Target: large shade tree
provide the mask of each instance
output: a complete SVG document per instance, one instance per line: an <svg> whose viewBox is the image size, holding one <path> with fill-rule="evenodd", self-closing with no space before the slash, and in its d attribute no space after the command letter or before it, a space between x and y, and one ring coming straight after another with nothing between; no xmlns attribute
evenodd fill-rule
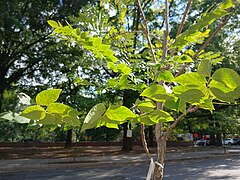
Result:
<svg viewBox="0 0 240 180"><path fill-rule="evenodd" d="M53 18L60 21L68 20L67 19L69 15L76 15L82 7L90 2L94 2L94 0L90 1L66 1L66 2L55 0L44 0L40 1L34 0L15 0L11 1L0 1L0 8L1 12L0 21L0 92L0 113L2 110L3 95L4 91L12 86L17 84L20 79L25 80L34 76L35 76L35 79L27 82L35 82L33 81L41 82L45 78L53 77L52 70L57 63L62 57L57 54L51 52L56 52L57 46L55 42L49 36L52 30L47 24L47 20ZM49 71L45 74L44 78L40 78L42 73Z"/></svg>

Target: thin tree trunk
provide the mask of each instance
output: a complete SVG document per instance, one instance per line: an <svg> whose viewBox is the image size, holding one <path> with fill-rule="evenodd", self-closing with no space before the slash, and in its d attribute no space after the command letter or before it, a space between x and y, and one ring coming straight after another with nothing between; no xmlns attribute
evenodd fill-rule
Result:
<svg viewBox="0 0 240 180"><path fill-rule="evenodd" d="M156 125L155 130L157 146L157 162L159 163L156 163L153 176L153 180L162 180L163 176L164 166L165 157L166 149L166 138L163 134L163 124L161 123L157 124Z"/></svg>

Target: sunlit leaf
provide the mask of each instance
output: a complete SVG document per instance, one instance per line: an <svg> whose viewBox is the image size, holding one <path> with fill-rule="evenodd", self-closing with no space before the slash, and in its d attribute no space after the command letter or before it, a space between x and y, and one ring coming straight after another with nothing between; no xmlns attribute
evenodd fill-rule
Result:
<svg viewBox="0 0 240 180"><path fill-rule="evenodd" d="M81 131L81 132L87 130L87 129L91 129L96 127L99 121L99 120L104 113L105 113L106 109L105 105L102 103L95 105L88 113L84 120L83 125Z"/></svg>
<svg viewBox="0 0 240 180"><path fill-rule="evenodd" d="M199 67L198 68L198 73L206 77L210 77L211 75L212 65L209 60L202 60Z"/></svg>
<svg viewBox="0 0 240 180"><path fill-rule="evenodd" d="M106 116L111 120L118 121L122 122L120 121L125 121L129 118L134 118L138 115L135 114L129 109L124 106L112 106L108 108L105 114L106 114Z"/></svg>
<svg viewBox="0 0 240 180"><path fill-rule="evenodd" d="M36 98L36 102L38 105L47 106L52 103L54 103L58 99L60 94L62 90L60 89L48 89L50 90L45 90L41 92L38 94L37 94Z"/></svg>
<svg viewBox="0 0 240 180"><path fill-rule="evenodd" d="M21 116L23 116L27 118L36 120L41 119L43 119L45 117L46 113L45 109L38 105L32 105L34 106L30 106L25 109L22 113Z"/></svg>

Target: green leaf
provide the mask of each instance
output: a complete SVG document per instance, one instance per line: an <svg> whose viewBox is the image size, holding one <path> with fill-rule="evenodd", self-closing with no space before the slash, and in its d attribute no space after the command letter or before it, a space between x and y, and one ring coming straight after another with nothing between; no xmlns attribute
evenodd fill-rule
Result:
<svg viewBox="0 0 240 180"><path fill-rule="evenodd" d="M106 108L104 104L102 103L95 105L88 113L85 119L84 120L83 125L81 131L82 132L88 129L92 129L92 128L96 127L99 121L99 120L102 116L106 110Z"/></svg>
<svg viewBox="0 0 240 180"><path fill-rule="evenodd" d="M52 103L54 103L58 99L60 94L62 90L60 89L48 89L50 90L45 90L41 92L38 94L37 94L36 98L36 102L38 105L47 106Z"/></svg>
<svg viewBox="0 0 240 180"><path fill-rule="evenodd" d="M107 117L111 120L115 121L124 122L128 119L130 118L134 118L138 116L131 111L131 110L124 106L112 106L108 108L105 114L106 114Z"/></svg>
<svg viewBox="0 0 240 180"><path fill-rule="evenodd" d="M74 116L66 115L68 116L64 116L63 119L63 120L65 123L66 124L70 126L71 126L75 127L80 126L80 122L78 118L76 117L78 116Z"/></svg>
<svg viewBox="0 0 240 180"><path fill-rule="evenodd" d="M155 107L156 109L156 107L155 103L150 100L151 99L146 99L146 100L138 102L137 105L137 106L140 110L142 112L151 112Z"/></svg>
<svg viewBox="0 0 240 180"><path fill-rule="evenodd" d="M176 62L185 63L189 63L193 62L192 58L189 56L184 54L182 55L176 59Z"/></svg>
<svg viewBox="0 0 240 180"><path fill-rule="evenodd" d="M200 108L212 111L216 109L214 107L212 101L213 100L208 99L206 99L202 102L201 103L199 106Z"/></svg>
<svg viewBox="0 0 240 180"><path fill-rule="evenodd" d="M189 84L196 85L206 85L207 82L204 76L199 74L195 72L190 72L192 73L183 74L179 76L176 79L175 77L175 82L176 82L182 85L191 85Z"/></svg>
<svg viewBox="0 0 240 180"><path fill-rule="evenodd" d="M53 20L49 20L47 21L50 26L54 28L58 28L59 26L57 22Z"/></svg>
<svg viewBox="0 0 240 180"><path fill-rule="evenodd" d="M172 73L169 71L165 70L165 71L159 73L156 79L157 79L157 83L158 82L162 80L165 82L173 82L174 81L174 77Z"/></svg>
<svg viewBox="0 0 240 180"><path fill-rule="evenodd" d="M231 69L227 68L223 68L216 70L212 76L212 80L214 80L210 83L210 87L217 87L213 85L216 85L212 83L214 83L214 81L218 81L216 82L223 84L228 90L229 88L229 91L233 90L237 87L240 86L240 78L238 74L238 73Z"/></svg>
<svg viewBox="0 0 240 180"><path fill-rule="evenodd" d="M21 116L23 116L30 119L36 120L43 119L45 117L46 113L45 109L38 105L32 105L34 106L30 106L25 109L22 113Z"/></svg>
<svg viewBox="0 0 240 180"><path fill-rule="evenodd" d="M197 89L190 89L180 94L177 94L177 96L181 99L186 102L192 103L196 103L200 102L200 100L204 97L205 97L204 93L201 91Z"/></svg>
<svg viewBox="0 0 240 180"><path fill-rule="evenodd" d="M164 107L165 107L171 110L178 111L179 109L179 99L177 97L174 97L170 98L164 102Z"/></svg>
<svg viewBox="0 0 240 180"><path fill-rule="evenodd" d="M198 73L206 77L210 77L211 75L212 65L210 61L208 60L202 60L198 69Z"/></svg>
<svg viewBox="0 0 240 180"><path fill-rule="evenodd" d="M118 69L122 74L127 75L131 73L131 68L127 67L127 65L125 64L119 64L118 67Z"/></svg>
<svg viewBox="0 0 240 180"><path fill-rule="evenodd" d="M147 97L151 99L155 100L159 100L157 99L156 99L156 95L161 95L166 94L166 91L164 87L158 84L153 84L155 85L152 85L144 90L140 95L141 96Z"/></svg>
<svg viewBox="0 0 240 180"><path fill-rule="evenodd" d="M200 20L196 23L191 26L185 31L182 34L178 35L175 41L172 46L174 48L178 47L181 49L191 43L195 43L198 42L200 35L200 39L203 39L208 36L208 33L201 33L200 31L205 27L209 25L215 21L216 19L224 16L228 14L228 12L222 9L215 8L212 12L208 12L204 14Z"/></svg>
<svg viewBox="0 0 240 180"><path fill-rule="evenodd" d="M148 114L148 116L151 120L152 121L156 123L163 122L167 122L172 121L174 120L171 115L167 112L162 110L153 110L152 112Z"/></svg>
<svg viewBox="0 0 240 180"><path fill-rule="evenodd" d="M112 62L108 62L107 64L108 68L110 68L113 72L117 73L115 72L118 72L117 66Z"/></svg>
<svg viewBox="0 0 240 180"><path fill-rule="evenodd" d="M186 102L184 100L180 99L179 104L179 111L183 113L184 114L186 114Z"/></svg>
<svg viewBox="0 0 240 180"><path fill-rule="evenodd" d="M225 2L220 5L220 9L228 9L233 6L233 4L232 0L226 0Z"/></svg>
<svg viewBox="0 0 240 180"><path fill-rule="evenodd" d="M49 114L47 113L45 117L37 122L40 124L46 125L55 124L61 124L61 119L60 121L56 121L56 116L51 114Z"/></svg>
<svg viewBox="0 0 240 180"><path fill-rule="evenodd" d="M78 116L80 113L72 108L64 104L60 103L52 103L47 107L46 111L47 109L48 113L53 114L68 115L74 116Z"/></svg>
<svg viewBox="0 0 240 180"><path fill-rule="evenodd" d="M138 122L140 122L141 124L150 125L148 126L156 124L155 122L151 121L150 117L147 115L141 115L140 117L139 115Z"/></svg>
<svg viewBox="0 0 240 180"><path fill-rule="evenodd" d="M225 68L221 68L214 72L212 79L209 86L211 91L216 97L218 99L225 102L234 102L236 98L237 99L240 98L240 78L238 74L238 73L231 69Z"/></svg>

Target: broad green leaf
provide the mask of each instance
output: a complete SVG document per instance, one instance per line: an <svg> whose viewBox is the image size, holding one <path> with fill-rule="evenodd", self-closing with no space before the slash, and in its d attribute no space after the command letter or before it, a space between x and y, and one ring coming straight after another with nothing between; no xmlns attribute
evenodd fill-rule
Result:
<svg viewBox="0 0 240 180"><path fill-rule="evenodd" d="M205 109L211 111L215 110L215 109L213 105L212 100L208 99L206 99L202 102L201 102L199 106L201 107L199 108Z"/></svg>
<svg viewBox="0 0 240 180"><path fill-rule="evenodd" d="M134 118L138 116L131 111L131 110L124 106L112 106L108 108L105 114L106 114L106 115L110 120L124 122L128 119L130 118Z"/></svg>
<svg viewBox="0 0 240 180"><path fill-rule="evenodd" d="M166 94L166 91L164 87L158 84L154 84L156 85L152 85L144 90L140 95L141 96L147 97L151 99L155 100L156 96L155 98L156 95L161 95Z"/></svg>
<svg viewBox="0 0 240 180"><path fill-rule="evenodd" d="M153 110L152 112L148 114L148 116L150 119L152 121L156 123L163 122L167 122L172 121L174 120L171 115L167 112L162 110Z"/></svg>
<svg viewBox="0 0 240 180"><path fill-rule="evenodd" d="M210 87L216 87L214 81L216 81L222 84L227 88L233 90L237 87L240 86L240 78L238 74L238 73L231 69L227 68L222 68L217 70L213 73L212 77L213 81L210 83Z"/></svg>
<svg viewBox="0 0 240 180"><path fill-rule="evenodd" d="M146 100L139 102L138 103L137 107L139 108L141 112L150 112L155 108L156 108L155 102L154 104L150 99L146 99Z"/></svg>
<svg viewBox="0 0 240 180"><path fill-rule="evenodd" d="M112 121L105 115L103 115L100 119L100 120L97 125L96 127L106 126L106 127L110 128L119 129L118 126L118 124L116 124L116 121Z"/></svg>
<svg viewBox="0 0 240 180"><path fill-rule="evenodd" d="M220 9L227 9L233 6L233 4L232 0L226 0L225 2L220 5Z"/></svg>
<svg viewBox="0 0 240 180"><path fill-rule="evenodd" d="M210 61L208 60L202 60L199 67L198 68L198 73L206 77L210 77L211 75L212 65Z"/></svg>
<svg viewBox="0 0 240 180"><path fill-rule="evenodd" d="M61 124L61 120L60 123L58 122L60 121L56 121L56 116L51 114L49 114L47 113L45 117L37 122L40 124L47 125L54 124L58 124L58 123Z"/></svg>
<svg viewBox="0 0 240 180"><path fill-rule="evenodd" d="M174 97L170 98L164 102L164 107L165 107L171 110L178 111L179 109L179 99L177 97Z"/></svg>
<svg viewBox="0 0 240 180"><path fill-rule="evenodd" d="M180 99L179 104L179 111L183 113L184 114L186 114L186 102L182 99Z"/></svg>
<svg viewBox="0 0 240 180"><path fill-rule="evenodd" d="M64 123L70 126L71 126L75 127L80 126L80 122L78 118L76 117L78 116L74 116L66 115L68 116L64 116L63 119Z"/></svg>
<svg viewBox="0 0 240 180"><path fill-rule="evenodd" d="M36 120L43 119L45 117L46 113L45 109L38 105L32 105L34 106L30 106L25 109L22 113L21 116L23 116L27 118Z"/></svg>
<svg viewBox="0 0 240 180"><path fill-rule="evenodd" d="M54 28L58 28L59 26L57 22L53 20L49 20L47 21L50 26Z"/></svg>
<svg viewBox="0 0 240 180"><path fill-rule="evenodd" d="M190 72L192 73L183 74L179 76L176 79L175 77L175 82L176 82L182 85L191 85L189 84L196 85L205 85L207 82L204 76L199 74L195 72Z"/></svg>
<svg viewBox="0 0 240 180"><path fill-rule="evenodd" d="M201 91L197 89L190 89L180 94L177 94L177 96L181 99L186 102L192 103L196 103L200 102L200 101L204 96L205 98L205 96L202 91Z"/></svg>
<svg viewBox="0 0 240 180"><path fill-rule="evenodd" d="M238 73L231 69L225 68L221 68L214 72L212 79L209 86L211 91L216 97L218 99L225 102L233 102L240 97L240 78L238 74Z"/></svg>
<svg viewBox="0 0 240 180"><path fill-rule="evenodd" d="M147 115L141 115L143 116L139 116L138 121L139 122L142 124L148 125L152 125L157 124L155 122L151 121L150 117Z"/></svg>
<svg viewBox="0 0 240 180"><path fill-rule="evenodd" d="M216 96L218 100L225 102L233 102L231 103L235 102L236 99L240 98L240 87L236 88L234 91L228 92L224 92L220 89L213 87L209 89L211 90L211 92Z"/></svg>
<svg viewBox="0 0 240 180"><path fill-rule="evenodd" d="M172 73L170 71L164 70L166 71L161 72L157 75L157 79L156 77L157 82L160 82L162 80L165 82L173 82L174 81L174 77Z"/></svg>
<svg viewBox="0 0 240 180"><path fill-rule="evenodd" d="M100 104L95 105L88 113L85 119L84 120L83 125L81 131L82 132L88 129L91 129L96 127L99 121L99 120L105 112L106 110L106 108L104 104L102 103L98 103Z"/></svg>
<svg viewBox="0 0 240 180"><path fill-rule="evenodd" d="M58 99L60 94L62 90L60 89L48 89L50 90L45 90L41 92L38 94L37 94L36 98L36 102L38 105L47 106L52 103L54 103Z"/></svg>
<svg viewBox="0 0 240 180"><path fill-rule="evenodd" d="M60 103L52 103L47 107L46 111L47 109L48 113L53 114L68 115L74 116L78 116L80 113L72 108L64 104Z"/></svg>

